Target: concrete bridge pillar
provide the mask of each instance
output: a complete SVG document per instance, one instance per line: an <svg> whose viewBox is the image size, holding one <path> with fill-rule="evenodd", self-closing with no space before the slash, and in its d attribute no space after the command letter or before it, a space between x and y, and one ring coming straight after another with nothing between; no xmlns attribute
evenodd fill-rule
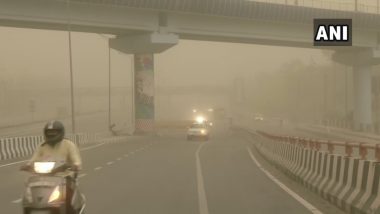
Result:
<svg viewBox="0 0 380 214"><path fill-rule="evenodd" d="M353 83L354 87L353 120L353 128L358 131L373 131L372 112L372 91L371 82L372 84L371 70L373 65L380 64L380 50L375 48L352 48L348 49L339 49L335 52L332 59L342 64L348 65L353 67L354 74Z"/></svg>
<svg viewBox="0 0 380 214"><path fill-rule="evenodd" d="M372 130L372 105L371 82L371 65L353 65L354 75L354 112L353 116L354 124L354 129L360 131L368 131Z"/></svg>
<svg viewBox="0 0 380 214"><path fill-rule="evenodd" d="M154 95L155 91L154 76L154 54L134 54L134 98L135 120L135 133L149 133L154 132L155 120L155 110Z"/></svg>
<svg viewBox="0 0 380 214"><path fill-rule="evenodd" d="M145 34L122 36L120 35L116 38L110 40L110 47L127 54L134 54L134 106L135 117L134 119L135 133L140 134L150 134L155 132L155 118L154 91L155 87L154 82L154 54L162 52L177 44L179 39L177 35L163 32L154 32Z"/></svg>

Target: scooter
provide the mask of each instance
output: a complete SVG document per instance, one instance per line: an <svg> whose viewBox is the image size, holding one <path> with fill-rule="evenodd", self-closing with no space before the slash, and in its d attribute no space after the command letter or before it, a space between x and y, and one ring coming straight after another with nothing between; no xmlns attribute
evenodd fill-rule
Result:
<svg viewBox="0 0 380 214"><path fill-rule="evenodd" d="M32 172L30 173L34 174L27 179L24 193L22 201L23 214L83 214L86 206L86 200L84 195L79 192L77 178L78 172L69 171L71 167L62 162L54 161L47 161L45 162L34 162L32 166L23 168L20 170ZM69 200L71 206L66 206ZM69 192L73 192L70 195Z"/></svg>

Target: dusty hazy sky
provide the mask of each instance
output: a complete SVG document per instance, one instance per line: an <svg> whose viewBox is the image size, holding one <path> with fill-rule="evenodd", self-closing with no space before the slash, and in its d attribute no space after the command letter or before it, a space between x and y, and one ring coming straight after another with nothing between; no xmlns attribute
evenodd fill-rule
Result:
<svg viewBox="0 0 380 214"><path fill-rule="evenodd" d="M181 40L178 45L161 54L156 55L155 62L158 85L168 84L172 85L215 84L229 84L234 74L259 71L273 71L281 67L285 63L296 58L308 63L312 57L316 63L329 63L319 50L240 44ZM0 27L0 37L0 81L12 82L21 87L68 87L69 74L68 53L68 43L67 32L24 29ZM106 39L97 34L72 33L73 47L73 57L76 87L106 87L107 83L108 61L108 52ZM112 81L114 86L123 86L130 85L131 56L120 53L112 50L112 72L114 77Z"/></svg>

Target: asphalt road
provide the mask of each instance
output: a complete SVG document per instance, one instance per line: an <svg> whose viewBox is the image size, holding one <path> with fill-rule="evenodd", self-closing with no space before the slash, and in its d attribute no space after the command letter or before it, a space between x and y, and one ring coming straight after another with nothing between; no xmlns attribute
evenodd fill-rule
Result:
<svg viewBox="0 0 380 214"><path fill-rule="evenodd" d="M334 213L338 213L333 207L314 199L314 196L308 196L302 191L293 192L291 188L298 188L284 180L276 177L276 172L266 168L266 164L261 165L262 160L253 149L252 144L241 132L226 130L215 130L209 142L186 141L184 133L174 133L166 132L159 136L153 137L131 137L125 142L105 145L82 151L83 160L85 164L80 179L80 186L88 201L86 213L95 214L111 213L157 214L270 214L287 213L291 214L316 213L329 213L324 210L330 210ZM2 167L0 161L0 213L14 214L21 213L19 200L23 187L23 182L28 173L18 171L19 164Z"/></svg>

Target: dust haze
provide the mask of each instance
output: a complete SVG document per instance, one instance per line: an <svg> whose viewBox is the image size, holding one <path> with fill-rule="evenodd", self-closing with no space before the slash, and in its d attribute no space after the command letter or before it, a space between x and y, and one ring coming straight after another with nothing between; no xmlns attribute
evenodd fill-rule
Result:
<svg viewBox="0 0 380 214"><path fill-rule="evenodd" d="M160 54L155 54L155 112L157 121L174 120L192 120L191 110L195 108L224 108L228 117L233 117L243 110L252 116L256 114L263 114L268 117L280 117L296 122L322 120L326 117L338 116L342 119L349 116L352 109L351 74L346 72L348 68L331 61L328 51L309 49L216 42L181 40L178 45ZM0 56L1 102L0 114L2 118L0 125L4 127L59 118L65 120L70 127L70 91L68 33L60 31L37 30L2 27L0 45L2 49ZM97 117L101 120L107 121L108 95L108 39L106 35L86 33L72 33L72 49L75 95L75 110L78 115L79 131L98 131L107 129L105 124L96 123L91 127L81 127L80 122L84 118ZM121 129L132 130L133 103L132 98L132 66L133 56L111 49L111 95L112 121Z"/></svg>

